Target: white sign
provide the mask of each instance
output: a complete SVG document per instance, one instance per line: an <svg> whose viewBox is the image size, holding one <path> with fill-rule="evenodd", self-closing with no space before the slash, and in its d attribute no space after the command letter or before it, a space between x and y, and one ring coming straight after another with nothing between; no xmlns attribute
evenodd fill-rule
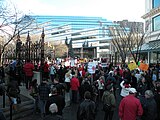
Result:
<svg viewBox="0 0 160 120"><path fill-rule="evenodd" d="M88 65L88 72L92 74L95 73L96 67L96 63L94 62L89 62Z"/></svg>
<svg viewBox="0 0 160 120"><path fill-rule="evenodd" d="M75 65L75 60L73 58L71 61L71 67L74 67Z"/></svg>

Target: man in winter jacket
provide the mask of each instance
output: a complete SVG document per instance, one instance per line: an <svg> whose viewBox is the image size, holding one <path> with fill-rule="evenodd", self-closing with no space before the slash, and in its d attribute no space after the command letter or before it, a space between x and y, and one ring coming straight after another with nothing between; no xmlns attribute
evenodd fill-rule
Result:
<svg viewBox="0 0 160 120"><path fill-rule="evenodd" d="M122 99L119 106L119 116L121 119L122 120L136 120L137 117L141 117L143 113L143 109L139 100L135 97L137 92L135 88L130 88L129 91L129 95Z"/></svg>
<svg viewBox="0 0 160 120"><path fill-rule="evenodd" d="M91 100L91 93L88 91L86 91L84 95L85 100L79 105L77 113L77 120L95 120L95 102Z"/></svg>

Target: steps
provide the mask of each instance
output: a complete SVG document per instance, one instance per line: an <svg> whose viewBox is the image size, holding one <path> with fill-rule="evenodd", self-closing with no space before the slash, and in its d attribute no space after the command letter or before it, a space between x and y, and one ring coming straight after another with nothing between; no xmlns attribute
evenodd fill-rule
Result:
<svg viewBox="0 0 160 120"><path fill-rule="evenodd" d="M18 110L15 114L13 110L12 119L13 120L15 120L26 117L27 116L33 114L34 105L34 101L31 99L30 99L26 101L22 101L22 103L17 105ZM2 109L4 113L5 117L6 115L7 120L10 120L10 107L7 107Z"/></svg>

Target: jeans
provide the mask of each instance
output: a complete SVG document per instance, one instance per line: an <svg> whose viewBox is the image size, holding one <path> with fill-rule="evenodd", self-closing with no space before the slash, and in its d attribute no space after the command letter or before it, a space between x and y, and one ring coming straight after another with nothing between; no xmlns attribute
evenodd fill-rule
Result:
<svg viewBox="0 0 160 120"><path fill-rule="evenodd" d="M39 105L41 113L41 114L45 114L46 113L45 109L47 101L48 100L39 100Z"/></svg>

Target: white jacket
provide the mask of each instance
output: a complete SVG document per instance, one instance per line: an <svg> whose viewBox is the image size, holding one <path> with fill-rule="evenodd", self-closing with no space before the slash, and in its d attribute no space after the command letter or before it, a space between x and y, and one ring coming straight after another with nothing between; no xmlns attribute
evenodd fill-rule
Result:
<svg viewBox="0 0 160 120"><path fill-rule="evenodd" d="M122 87L120 95L123 97L127 97L125 96L129 95L129 89L131 88L125 88L125 86L123 85L125 81L122 81L120 84L121 88Z"/></svg>

